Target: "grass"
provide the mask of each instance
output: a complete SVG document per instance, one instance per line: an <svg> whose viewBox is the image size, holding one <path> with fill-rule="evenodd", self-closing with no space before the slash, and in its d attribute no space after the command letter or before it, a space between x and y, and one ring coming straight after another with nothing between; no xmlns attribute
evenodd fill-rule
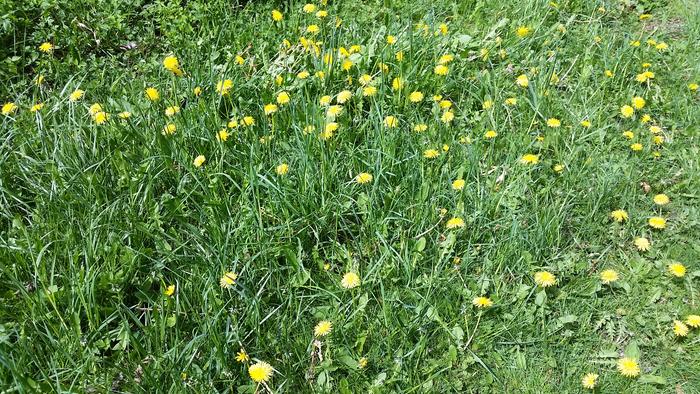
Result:
<svg viewBox="0 0 700 394"><path fill-rule="evenodd" d="M178 6L159 4L147 9L160 31L145 35L135 50L74 50L85 43L58 36L12 44L22 65L1 87L0 100L19 106L0 119L0 386L6 392L452 392L581 392L585 373L599 373L597 393L700 392L699 341L696 327L685 338L674 335L673 322L698 313L699 205L698 93L687 86L699 80L700 15L695 4L677 2L652 8L649 2L531 2L349 1L316 6L329 12L324 19L302 12L303 3L254 2L232 6L222 1L187 4L197 23L184 23ZM329 121L319 99L344 90L354 93L335 120L340 128L327 140L319 135ZM258 385L247 376L250 363L266 360L275 370L270 381ZM639 377L623 377L615 366L623 355L639 360ZM631 118L622 118L620 108L638 95L647 101ZM263 110L283 90L292 98L269 117ZM167 55L176 55L185 75L179 78L161 65ZM533 281L537 271L553 272L557 284L544 289ZM338 48L361 45L346 72ZM443 54L453 54L446 77L434 74L435 65ZM359 274L361 285L345 290L340 281L347 271ZM110 118L99 126L87 111L96 102ZM314 326L323 319L333 322L330 335L314 338ZM377 95L364 97L361 75L371 74ZM682 279L670 276L667 266L678 261L688 269ZM600 272L613 268L621 278L612 284L601 283ZM667 228L655 231L646 223L652 215L666 218ZM255 125L227 128L228 121L252 115ZM440 100L450 101L454 120L445 124ZM478 310L471 302L477 296L489 297L494 306ZM227 271L238 275L235 285L225 288L218 282ZM231 93L221 96L215 87L223 79L232 79ZM609 215L615 209L626 209L629 219L618 224ZM639 236L651 240L649 251L639 251L632 242ZM656 206L651 198L661 192L671 197L669 205ZM300 43L301 36L318 41L318 54ZM645 70L654 71L654 79L639 84L634 78ZM151 102L143 92L148 86L158 89L161 99ZM373 181L361 185L353 180L361 172L371 173ZM86 92L81 100L69 103L68 96L78 87ZM44 40L57 45L51 54L36 50ZM451 217L463 218L463 228L445 228ZM660 126L664 141L655 141L649 126ZM413 90L425 94L420 104L407 99ZM537 164L520 163L524 154L537 154ZM530 79L525 89L514 82L523 73ZM269 16L275 7L285 15L279 23ZM168 118L163 111L176 104L181 112ZM172 136L161 132L168 122L177 126ZM462 191L450 187L456 178L466 181ZM215 138L222 128L231 133L225 142ZM524 38L515 33L520 25L532 29ZM312 23L321 27L316 35L303 32ZM387 127L386 116L396 116L398 127ZM548 127L548 118L560 119L561 128ZM28 108L40 101L46 105L34 114ZM199 168L192 163L199 154L207 159ZM275 172L283 162L290 168L286 175ZM644 6L654 17L639 21ZM435 159L423 157L430 148L439 152ZM400 90L392 87L397 76L405 82ZM487 129L498 132L493 140L483 137ZM242 349L252 360L235 360ZM668 43L665 51L646 40ZM333 52L332 67L323 60Z"/></svg>

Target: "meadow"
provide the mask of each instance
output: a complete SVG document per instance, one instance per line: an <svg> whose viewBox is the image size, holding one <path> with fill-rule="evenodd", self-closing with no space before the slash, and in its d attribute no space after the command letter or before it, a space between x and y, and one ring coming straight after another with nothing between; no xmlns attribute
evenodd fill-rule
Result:
<svg viewBox="0 0 700 394"><path fill-rule="evenodd" d="M0 372L0 393L66 392L377 393L700 393L700 192L700 4L690 0L501 1L395 0L296 1L4 0L0 6Z"/></svg>

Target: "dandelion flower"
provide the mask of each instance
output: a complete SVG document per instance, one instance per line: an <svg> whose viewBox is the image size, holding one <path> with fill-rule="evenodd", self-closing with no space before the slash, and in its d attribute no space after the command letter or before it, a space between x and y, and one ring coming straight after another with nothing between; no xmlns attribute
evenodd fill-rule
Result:
<svg viewBox="0 0 700 394"><path fill-rule="evenodd" d="M565 168L566 167L562 164L557 164L553 166L553 170L558 173L561 173Z"/></svg>
<svg viewBox="0 0 700 394"><path fill-rule="evenodd" d="M236 279L237 281L238 275L234 272L226 272L220 279L220 286L223 288L230 288L236 284Z"/></svg>
<svg viewBox="0 0 700 394"><path fill-rule="evenodd" d="M528 77L524 74L520 74L516 79L516 84L521 87L523 88L527 88L529 85L529 81Z"/></svg>
<svg viewBox="0 0 700 394"><path fill-rule="evenodd" d="M377 88L373 86L367 86L363 88L362 91L363 96L367 97L371 97L376 95L377 91Z"/></svg>
<svg viewBox="0 0 700 394"><path fill-rule="evenodd" d="M250 377L253 381L257 383L266 382L271 378L273 373L273 369L271 365L263 361L259 361L249 367L248 372Z"/></svg>
<svg viewBox="0 0 700 394"><path fill-rule="evenodd" d="M39 50L44 53L52 53L54 48L54 45L48 42L44 42L39 46Z"/></svg>
<svg viewBox="0 0 700 394"><path fill-rule="evenodd" d="M163 63L164 68L165 68L177 76L182 76L183 74L182 70L180 68L179 62L176 56L168 56L164 58Z"/></svg>
<svg viewBox="0 0 700 394"><path fill-rule="evenodd" d="M336 100L339 104L343 104L352 97L352 92L351 92L348 90L344 90L340 92L339 92L337 96L336 95Z"/></svg>
<svg viewBox="0 0 700 394"><path fill-rule="evenodd" d="M490 298L481 296L482 297L477 297L472 300L472 303L475 307L480 308L485 308L490 307L494 304Z"/></svg>
<svg viewBox="0 0 700 394"><path fill-rule="evenodd" d="M282 20L283 18L283 14L278 10L276 9L271 12L272 19L276 22L278 22Z"/></svg>
<svg viewBox="0 0 700 394"><path fill-rule="evenodd" d="M619 209L615 210L610 213L610 217L617 222L622 222L627 220L628 218L628 214L625 210Z"/></svg>
<svg viewBox="0 0 700 394"><path fill-rule="evenodd" d="M637 96L636 96L632 98L632 106L636 109L641 109L645 106L646 102L644 98Z"/></svg>
<svg viewBox="0 0 700 394"><path fill-rule="evenodd" d="M193 89L193 94L197 97L199 97L200 96L202 92L202 88L198 86Z"/></svg>
<svg viewBox="0 0 700 394"><path fill-rule="evenodd" d="M685 322L687 325L693 328L699 328L700 326L700 315L688 315Z"/></svg>
<svg viewBox="0 0 700 394"><path fill-rule="evenodd" d="M264 107L264 112L266 115L270 115L273 114L278 111L278 106L275 104L269 103L271 104L266 104Z"/></svg>
<svg viewBox="0 0 700 394"><path fill-rule="evenodd" d="M622 133L623 137L624 137L629 140L633 139L634 137L634 133L631 131L627 130Z"/></svg>
<svg viewBox="0 0 700 394"><path fill-rule="evenodd" d="M602 271L600 275L601 281L604 284L609 284L614 282L618 280L619 279L619 275L616 271L611 269L607 269L607 270Z"/></svg>
<svg viewBox="0 0 700 394"><path fill-rule="evenodd" d="M235 360L238 362L243 363L248 362L250 359L249 354L248 356L247 352L243 349L242 348L237 352Z"/></svg>
<svg viewBox="0 0 700 394"><path fill-rule="evenodd" d="M620 112L623 118L629 118L633 116L634 114L634 108L628 105L625 105L621 107Z"/></svg>
<svg viewBox="0 0 700 394"><path fill-rule="evenodd" d="M96 124L99 125L106 123L110 115L103 111L99 111L93 115L93 119Z"/></svg>
<svg viewBox="0 0 700 394"><path fill-rule="evenodd" d="M633 143L635 144L631 144L630 147L631 150L637 152L642 150L643 149L643 145L640 143Z"/></svg>
<svg viewBox="0 0 700 394"><path fill-rule="evenodd" d="M128 119L132 116L131 112L127 111L123 111L119 113L118 112L118 117L122 119Z"/></svg>
<svg viewBox="0 0 700 394"><path fill-rule="evenodd" d="M45 105L44 103L36 103L38 104L34 104L30 109L30 112L37 112L41 110Z"/></svg>
<svg viewBox="0 0 700 394"><path fill-rule="evenodd" d="M686 337L689 331L689 329L687 325L681 321L677 320L674 320L673 329L674 334L678 337Z"/></svg>
<svg viewBox="0 0 700 394"><path fill-rule="evenodd" d="M172 135L175 133L176 129L176 125L172 123L170 123L166 125L163 130L163 135Z"/></svg>
<svg viewBox="0 0 700 394"><path fill-rule="evenodd" d="M170 284L164 291L164 295L167 296L172 296L175 292L176 287L174 284Z"/></svg>
<svg viewBox="0 0 700 394"><path fill-rule="evenodd" d="M561 122L559 119L555 118L549 118L547 121L547 126L553 128L557 128L561 126Z"/></svg>
<svg viewBox="0 0 700 394"><path fill-rule="evenodd" d="M403 89L404 85L404 80L401 78L397 77L392 80L392 88L395 92L396 91Z"/></svg>
<svg viewBox="0 0 700 394"><path fill-rule="evenodd" d="M391 116L386 116L384 120L384 124L389 128L394 128L398 126L398 119L394 116L393 116L389 115Z"/></svg>
<svg viewBox="0 0 700 394"><path fill-rule="evenodd" d="M173 116L179 113L180 111L180 107L178 106L170 106L166 108L165 113L166 116Z"/></svg>
<svg viewBox="0 0 700 394"><path fill-rule="evenodd" d="M433 159L438 157L439 155L439 151L435 149L428 149L423 152L423 157L429 159Z"/></svg>
<svg viewBox="0 0 700 394"><path fill-rule="evenodd" d="M448 74L449 70L449 69L447 66L439 64L440 65L435 66L434 71L435 74L437 75L444 76Z"/></svg>
<svg viewBox="0 0 700 394"><path fill-rule="evenodd" d="M424 98L424 94L418 91L415 91L411 93L410 92L409 99L412 103L416 103L421 102Z"/></svg>
<svg viewBox="0 0 700 394"><path fill-rule="evenodd" d="M540 271L534 274L534 279L535 283L539 286L544 288L549 287L555 285L557 280L555 276L551 273L547 271Z"/></svg>
<svg viewBox="0 0 700 394"><path fill-rule="evenodd" d="M327 320L323 320L319 322L315 325L314 332L314 336L319 337L325 336L329 334L332 330L332 323Z"/></svg>
<svg viewBox="0 0 700 394"><path fill-rule="evenodd" d="M487 130L484 135L484 138L487 139L492 139L496 137L498 135L496 131L492 130Z"/></svg>
<svg viewBox="0 0 700 394"><path fill-rule="evenodd" d="M524 154L520 160L521 164L537 164L539 160L539 156L534 154Z"/></svg>
<svg viewBox="0 0 700 394"><path fill-rule="evenodd" d="M84 91L80 89L77 89L71 93L69 97L69 101L71 102L75 102L78 101L83 97L85 92Z"/></svg>
<svg viewBox="0 0 700 394"><path fill-rule="evenodd" d="M356 273L352 272L347 272L343 277L341 281L341 286L347 289L351 289L359 286L360 284L360 279L358 275Z"/></svg>
<svg viewBox="0 0 700 394"><path fill-rule="evenodd" d="M150 101L157 101L160 97L160 95L157 89L152 87L148 87L145 91L145 93L147 97Z"/></svg>
<svg viewBox="0 0 700 394"><path fill-rule="evenodd" d="M662 206L668 204L670 201L669 197L665 194L658 194L653 197L653 199L654 203Z"/></svg>
<svg viewBox="0 0 700 394"><path fill-rule="evenodd" d="M276 98L276 102L281 105L284 105L290 102L290 98L289 94L285 91L279 92Z"/></svg>
<svg viewBox="0 0 700 394"><path fill-rule="evenodd" d="M218 92L221 96L225 96L228 95L233 86L233 81L229 79L224 79L226 80L220 80L217 82L216 89L217 94Z"/></svg>
<svg viewBox="0 0 700 394"><path fill-rule="evenodd" d="M304 13L312 13L316 11L316 6L313 4L308 3L304 5L302 9Z"/></svg>
<svg viewBox="0 0 700 394"><path fill-rule="evenodd" d="M284 163L277 165L276 168L276 173L281 176L286 175L288 172L289 168L288 164Z"/></svg>
<svg viewBox="0 0 700 394"><path fill-rule="evenodd" d="M670 274L676 277L680 278L686 275L686 268L683 264L677 263L672 263L668 265L668 270Z"/></svg>
<svg viewBox="0 0 700 394"><path fill-rule="evenodd" d="M465 221L461 218L457 217L453 217L447 221L446 226L447 229L452 229L461 228L465 226Z"/></svg>
<svg viewBox="0 0 700 394"><path fill-rule="evenodd" d="M455 190L461 190L464 188L465 184L465 180L463 179L456 179L456 180L452 182L452 189Z"/></svg>
<svg viewBox="0 0 700 394"><path fill-rule="evenodd" d="M204 163L206 159L204 155L199 155L194 159L193 164L196 167L201 167Z"/></svg>
<svg viewBox="0 0 700 394"><path fill-rule="evenodd" d="M582 386L587 389L593 390L596 386L599 375L594 373L587 373L582 379Z"/></svg>
<svg viewBox="0 0 700 394"><path fill-rule="evenodd" d="M370 173L364 172L358 174L355 178L355 182L359 184L365 184L370 182L373 180L373 176Z"/></svg>
<svg viewBox="0 0 700 394"><path fill-rule="evenodd" d="M217 132L216 136L217 140L223 142L227 141L229 134L227 130L225 129L223 129L218 132Z"/></svg>
<svg viewBox="0 0 700 394"><path fill-rule="evenodd" d="M639 251L648 251L650 247L650 243L648 239L643 237L639 237L635 238L634 243L636 247Z"/></svg>
<svg viewBox="0 0 700 394"><path fill-rule="evenodd" d="M358 361L358 368L363 369L367 367L368 363L368 359L365 357L361 357Z"/></svg>
<svg viewBox="0 0 700 394"><path fill-rule="evenodd" d="M591 123L589 120L582 120L580 123L581 126L585 128L590 128L592 124Z"/></svg>
<svg viewBox="0 0 700 394"><path fill-rule="evenodd" d="M12 102L8 102L3 105L1 109L1 113L4 115L9 115L16 111L18 107L17 106L16 104Z"/></svg>
<svg viewBox="0 0 700 394"><path fill-rule="evenodd" d="M649 226L655 229L664 229L666 226L666 221L664 218L655 216L648 219L648 222Z"/></svg>
<svg viewBox="0 0 700 394"><path fill-rule="evenodd" d="M519 26L516 30L516 35L520 38L524 38L530 34L532 30L528 27L526 26Z"/></svg>
<svg viewBox="0 0 700 394"><path fill-rule="evenodd" d="M626 377L637 377L640 373L640 369L637 360L629 357L623 357L618 360L617 364L617 368L620 373Z"/></svg>

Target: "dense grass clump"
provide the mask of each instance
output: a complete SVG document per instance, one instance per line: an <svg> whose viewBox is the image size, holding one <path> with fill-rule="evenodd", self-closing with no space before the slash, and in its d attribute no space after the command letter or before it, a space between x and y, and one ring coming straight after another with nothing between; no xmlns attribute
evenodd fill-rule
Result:
<svg viewBox="0 0 700 394"><path fill-rule="evenodd" d="M324 1L309 3L198 1L185 2L12 2L4 15L0 96L0 388L8 392L470 392L700 392L700 301L695 287L700 277L700 178L698 136L700 9L692 2L619 1Z"/></svg>

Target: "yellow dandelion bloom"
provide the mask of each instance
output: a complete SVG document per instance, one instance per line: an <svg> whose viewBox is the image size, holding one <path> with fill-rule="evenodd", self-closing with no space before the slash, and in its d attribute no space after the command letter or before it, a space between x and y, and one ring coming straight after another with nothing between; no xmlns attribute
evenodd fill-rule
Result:
<svg viewBox="0 0 700 394"><path fill-rule="evenodd" d="M628 105L625 105L620 108L620 112L623 118L629 118L633 116L634 114L634 109L632 106Z"/></svg>
<svg viewBox="0 0 700 394"><path fill-rule="evenodd" d="M658 194L653 197L653 199L654 203L658 205L663 205L661 206L668 204L670 201L669 197L665 194Z"/></svg>
<svg viewBox="0 0 700 394"><path fill-rule="evenodd" d="M398 126L398 119L394 116L389 115L391 116L385 116L384 122L385 126L389 128L394 128Z"/></svg>
<svg viewBox="0 0 700 394"><path fill-rule="evenodd" d="M458 217L453 217L446 222L446 228L448 229L452 229L461 228L465 226L465 222L462 218Z"/></svg>
<svg viewBox="0 0 700 394"><path fill-rule="evenodd" d="M373 86L367 86L362 89L362 92L363 96L367 97L371 97L376 95L377 91L377 88Z"/></svg>
<svg viewBox="0 0 700 394"><path fill-rule="evenodd" d="M234 272L226 272L220 279L220 286L223 288L230 288L236 284L236 280L238 279L238 275Z"/></svg>
<svg viewBox="0 0 700 394"><path fill-rule="evenodd" d="M587 389L593 390L596 386L599 375L594 373L587 373L582 379L582 386Z"/></svg>
<svg viewBox="0 0 700 394"><path fill-rule="evenodd" d="M426 124L421 123L419 124L414 125L413 130L418 133L426 131L428 127Z"/></svg>
<svg viewBox="0 0 700 394"><path fill-rule="evenodd" d="M171 72L175 75L178 76L182 76L183 74L182 70L180 68L179 62L176 56L168 56L164 58L163 63L164 68Z"/></svg>
<svg viewBox="0 0 700 394"><path fill-rule="evenodd" d="M275 104L269 103L264 106L264 112L266 115L270 115L273 114L278 111L278 106Z"/></svg>
<svg viewBox="0 0 700 394"><path fill-rule="evenodd" d="M534 154L526 154L521 157L520 162L523 164L537 164L539 161L539 156Z"/></svg>
<svg viewBox="0 0 700 394"><path fill-rule="evenodd" d="M358 368L363 369L367 367L368 363L368 359L365 357L361 357L358 361Z"/></svg>
<svg viewBox="0 0 700 394"><path fill-rule="evenodd" d="M109 114L103 111L99 111L93 115L93 119L96 124L99 125L106 123L109 118Z"/></svg>
<svg viewBox="0 0 700 394"><path fill-rule="evenodd" d="M456 180L452 182L452 189L455 190L461 190L464 188L465 184L465 180L463 179L456 179Z"/></svg>
<svg viewBox="0 0 700 394"><path fill-rule="evenodd" d="M341 281L341 286L347 289L351 289L359 286L360 284L360 279L358 275L356 273L352 272L347 272L343 277Z"/></svg>
<svg viewBox="0 0 700 394"><path fill-rule="evenodd" d="M217 140L223 142L227 141L229 134L227 130L225 129L221 129L221 130L217 132L216 136Z"/></svg>
<svg viewBox="0 0 700 394"><path fill-rule="evenodd" d="M585 128L590 128L592 124L591 123L590 121L586 120L582 120L580 123L581 126Z"/></svg>
<svg viewBox="0 0 700 394"><path fill-rule="evenodd" d="M272 19L276 22L278 22L282 20L283 19L283 15L279 10L275 9L271 12Z"/></svg>
<svg viewBox="0 0 700 394"><path fill-rule="evenodd" d="M219 80L217 83L216 88L216 92L220 94L221 96L225 96L228 95L233 86L233 81L230 79L227 79L223 80Z"/></svg>
<svg viewBox="0 0 700 394"><path fill-rule="evenodd" d="M283 91L279 93L278 94L276 98L276 102L281 105L284 105L289 103L290 101L290 97L288 93L289 92Z"/></svg>
<svg viewBox="0 0 700 394"><path fill-rule="evenodd" d="M454 119L454 112L453 112L450 110L448 110L443 113L441 117L441 121L446 124L447 124L451 123Z"/></svg>
<svg viewBox="0 0 700 394"><path fill-rule="evenodd" d="M646 103L645 99L639 96L636 96L632 98L631 103L632 101L632 106L636 109L643 109Z"/></svg>
<svg viewBox="0 0 700 394"><path fill-rule="evenodd" d="M434 149L428 149L423 152L423 157L429 159L433 159L438 157L439 155L440 154L438 150Z"/></svg>
<svg viewBox="0 0 700 394"><path fill-rule="evenodd" d="M48 42L45 42L41 44L38 49L42 52L45 53L51 53L54 49L54 45Z"/></svg>
<svg viewBox="0 0 700 394"><path fill-rule="evenodd" d="M434 72L437 75L444 76L448 74L449 73L449 69L446 65L442 65L440 64L436 66L435 65Z"/></svg>
<svg viewBox="0 0 700 394"><path fill-rule="evenodd" d="M647 238L641 237L637 237L634 241L635 247L640 251L648 251L650 247L650 242Z"/></svg>
<svg viewBox="0 0 700 394"><path fill-rule="evenodd" d="M370 173L364 172L358 174L355 178L355 182L359 184L365 184L370 182L373 180L373 176Z"/></svg>
<svg viewBox="0 0 700 394"><path fill-rule="evenodd" d="M685 322L687 325L693 328L700 328L700 315L688 315Z"/></svg>
<svg viewBox="0 0 700 394"><path fill-rule="evenodd" d="M629 140L633 139L634 137L634 133L631 131L627 130L622 133L623 137L624 137Z"/></svg>
<svg viewBox="0 0 700 394"><path fill-rule="evenodd" d="M328 335L332 330L332 322L331 322L327 320L323 320L319 322L318 322L314 328L314 336L316 337L320 337Z"/></svg>
<svg viewBox="0 0 700 394"><path fill-rule="evenodd" d="M484 138L488 139L492 139L496 137L498 135L496 131L492 130L487 130L484 135Z"/></svg>
<svg viewBox="0 0 700 394"><path fill-rule="evenodd" d="M619 275L616 271L611 269L607 269L607 270L602 271L600 275L601 281L604 284L609 284L614 282L618 280L619 279Z"/></svg>
<svg viewBox="0 0 700 394"><path fill-rule="evenodd" d="M516 84L521 87L523 88L527 88L529 85L529 81L528 77L524 74L520 74L516 79Z"/></svg>
<svg viewBox="0 0 700 394"><path fill-rule="evenodd" d="M36 103L38 104L34 104L30 109L30 112L37 112L41 110L45 105L44 103Z"/></svg>
<svg viewBox="0 0 700 394"><path fill-rule="evenodd" d="M180 107L178 106L170 106L166 108L165 113L166 116L173 116L179 113L180 111Z"/></svg>
<svg viewBox="0 0 700 394"><path fill-rule="evenodd" d="M617 365L618 370L623 376L628 377L637 377L640 373L640 368L637 360L629 357L623 357L618 360Z"/></svg>
<svg viewBox="0 0 700 394"><path fill-rule="evenodd" d="M80 89L77 89L71 93L69 97L69 101L71 102L75 102L78 101L83 97L85 92L84 91Z"/></svg>
<svg viewBox="0 0 700 394"><path fill-rule="evenodd" d="M415 92L410 93L409 97L409 101L413 102L411 103L416 103L421 102L424 98L424 94L418 91L413 91Z"/></svg>
<svg viewBox="0 0 700 394"><path fill-rule="evenodd" d="M392 88L395 92L396 91L403 89L404 83L403 79L398 77L397 77L392 80Z"/></svg>
<svg viewBox="0 0 700 394"><path fill-rule="evenodd" d="M555 118L549 118L547 121L547 126L553 128L557 128L561 126L561 122L559 119Z"/></svg>
<svg viewBox="0 0 700 394"><path fill-rule="evenodd" d="M674 320L673 326L673 330L674 334L678 337L686 337L689 331L689 327L684 323L683 322L678 320Z"/></svg>
<svg viewBox="0 0 700 394"><path fill-rule="evenodd" d="M165 296L171 296L175 293L176 287L174 284L172 284L168 286L167 287L163 292Z"/></svg>
<svg viewBox="0 0 700 394"><path fill-rule="evenodd" d="M247 352L243 349L242 348L237 352L235 360L238 362L243 363L248 362L250 359L249 354L248 356Z"/></svg>
<svg viewBox="0 0 700 394"><path fill-rule="evenodd" d="M8 102L3 105L0 111L4 115L9 115L15 112L18 108L16 104L12 102Z"/></svg>
<svg viewBox="0 0 700 394"><path fill-rule="evenodd" d="M477 297L472 300L472 303L475 307L480 308L485 308L493 306L493 302L490 298L481 296L482 297Z"/></svg>
<svg viewBox="0 0 700 394"><path fill-rule="evenodd" d="M676 277L680 278L685 276L687 270L685 266L683 264L677 263L672 263L668 265L668 270L670 274Z"/></svg>
<svg viewBox="0 0 700 394"><path fill-rule="evenodd" d="M176 129L176 125L172 123L170 123L166 125L163 130L163 135L172 135L175 133Z"/></svg>
<svg viewBox="0 0 700 394"><path fill-rule="evenodd" d="M287 174L289 170L289 168L288 164L284 163L277 165L275 170L278 175L282 176Z"/></svg>
<svg viewBox="0 0 700 394"><path fill-rule="evenodd" d="M118 117L122 119L129 119L132 115L132 113L128 111L123 111L119 113L118 112Z"/></svg>
<svg viewBox="0 0 700 394"><path fill-rule="evenodd" d="M666 221L664 218L655 216L648 219L648 222L649 226L655 229L664 229L666 226Z"/></svg>
<svg viewBox="0 0 700 394"><path fill-rule="evenodd" d="M631 150L637 152L642 150L643 149L643 145L640 143L633 143L635 144L631 144L630 147Z"/></svg>
<svg viewBox="0 0 700 394"><path fill-rule="evenodd" d="M516 30L515 32L518 37L520 38L524 38L528 36L532 31L531 28L530 28L526 26L519 26Z"/></svg>
<svg viewBox="0 0 700 394"><path fill-rule="evenodd" d="M272 377L273 373L273 369L271 365L263 361L259 361L249 367L248 372L250 377L253 381L257 383L266 382Z"/></svg>
<svg viewBox="0 0 700 394"><path fill-rule="evenodd" d="M146 97L151 101L157 101L160 97L160 95L157 89L153 87L148 87L145 91Z"/></svg>
<svg viewBox="0 0 700 394"><path fill-rule="evenodd" d="M339 92L337 96L336 97L336 102L340 104L344 104L347 101L352 97L352 93L348 90L344 90L340 92Z"/></svg>
<svg viewBox="0 0 700 394"><path fill-rule="evenodd" d="M610 217L617 222L622 222L627 220L628 218L628 214L625 210L619 209L615 210L610 213Z"/></svg>
<svg viewBox="0 0 700 394"><path fill-rule="evenodd" d="M557 280L555 276L551 273L547 271L540 271L534 274L534 279L535 283L539 286L544 288L549 287L555 285Z"/></svg>
<svg viewBox="0 0 700 394"><path fill-rule="evenodd" d="M201 167L204 163L206 160L205 156L203 155L199 155L194 159L193 164L196 167Z"/></svg>

